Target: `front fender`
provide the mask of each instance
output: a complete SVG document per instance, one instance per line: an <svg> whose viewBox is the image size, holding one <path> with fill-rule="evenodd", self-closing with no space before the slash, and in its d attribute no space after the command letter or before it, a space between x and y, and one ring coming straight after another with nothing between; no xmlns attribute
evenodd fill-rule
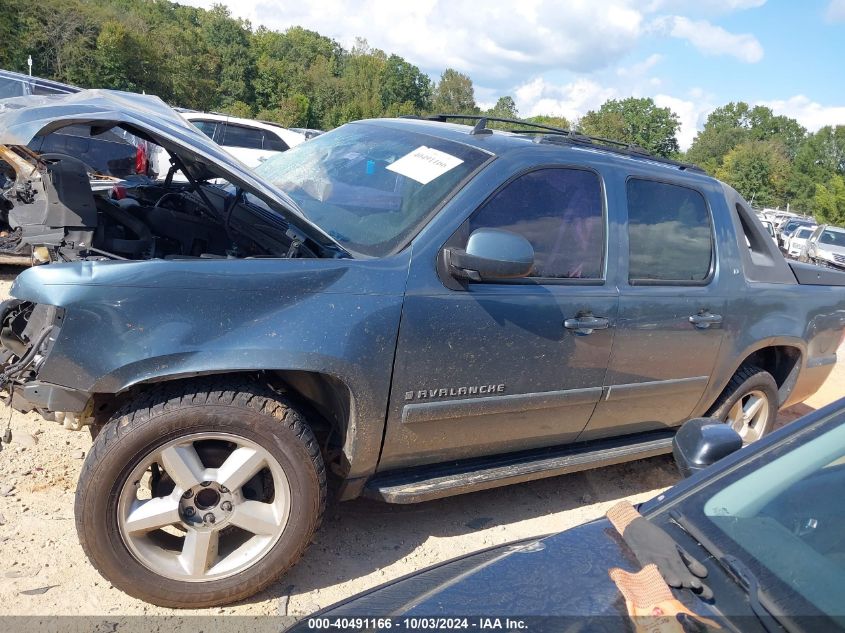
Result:
<svg viewBox="0 0 845 633"><path fill-rule="evenodd" d="M13 290L19 298L64 307L62 329L38 376L40 381L93 394L115 394L139 383L203 374L259 370L301 370L331 375L346 385L352 394L354 410L349 415L361 435L352 440L367 457L358 464L376 460L381 441L404 290L408 255L382 260L266 260L168 261L43 266L23 274Z"/></svg>

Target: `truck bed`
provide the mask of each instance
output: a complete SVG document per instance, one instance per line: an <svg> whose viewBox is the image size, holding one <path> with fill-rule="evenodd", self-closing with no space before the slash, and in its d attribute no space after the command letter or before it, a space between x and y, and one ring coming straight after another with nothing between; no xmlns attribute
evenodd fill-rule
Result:
<svg viewBox="0 0 845 633"><path fill-rule="evenodd" d="M816 285L839 286L845 286L845 271L841 271L833 269L820 267L815 265L793 261L789 261L788 263L798 283L802 285Z"/></svg>

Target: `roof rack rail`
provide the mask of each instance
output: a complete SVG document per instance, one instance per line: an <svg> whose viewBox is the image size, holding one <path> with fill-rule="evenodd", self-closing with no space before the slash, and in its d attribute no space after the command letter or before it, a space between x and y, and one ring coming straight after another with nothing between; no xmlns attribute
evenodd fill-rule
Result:
<svg viewBox="0 0 845 633"><path fill-rule="evenodd" d="M487 122L493 122L511 124L522 127L502 130L516 134L529 134L542 135L538 142L557 144L575 144L585 146L593 146L603 150L628 156L645 158L660 163L675 166L682 170L706 173L703 169L696 165L658 156L639 146L611 139L586 135L580 132L519 119L494 117L479 115L451 114L437 114L425 117L414 117L432 121L445 122L452 120L476 121L472 133L473 135L491 133L486 127Z"/></svg>

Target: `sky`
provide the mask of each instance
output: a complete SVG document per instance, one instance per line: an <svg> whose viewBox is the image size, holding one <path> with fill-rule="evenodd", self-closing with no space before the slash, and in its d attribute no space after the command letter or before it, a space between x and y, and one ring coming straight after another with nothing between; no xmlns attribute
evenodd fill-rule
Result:
<svg viewBox="0 0 845 633"><path fill-rule="evenodd" d="M491 107L499 96L512 95L521 116L562 115L572 122L610 98L652 97L659 106L671 108L680 117L679 143L686 150L712 110L733 100L765 105L795 119L812 131L829 124L845 124L845 83L842 70L845 57L845 0L520 0L508 3L491 0L302 0L290 3L277 0L180 0L184 3L207 8L221 1L234 15L278 31L297 26L317 31L350 48L358 36L366 39L370 46L401 55L436 80L447 66L470 75L480 107Z"/></svg>

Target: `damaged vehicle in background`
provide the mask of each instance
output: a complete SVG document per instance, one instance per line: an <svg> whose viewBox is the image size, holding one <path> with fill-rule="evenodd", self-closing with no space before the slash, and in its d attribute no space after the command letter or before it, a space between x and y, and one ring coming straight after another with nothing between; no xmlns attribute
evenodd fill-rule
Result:
<svg viewBox="0 0 845 633"><path fill-rule="evenodd" d="M159 100L129 93L88 91L64 98L64 105L81 110L72 128L88 128L93 135L116 134L122 130L159 148L169 159L162 180L141 179L117 183L106 177L92 178L92 168L78 158L64 154L36 154L28 147L33 139L56 133L68 127L65 121L58 125L28 118L33 102L21 99L3 101L0 113L9 123L0 146L0 229L7 233L0 244L0 253L32 253L39 263L113 259L280 257L343 251L319 230L310 228L316 239L296 226L309 224L301 217L288 221L278 212L279 200L285 200L284 193L267 190L265 185L218 146ZM125 105L143 109L143 116L117 128L108 118L109 109ZM52 101L38 102L34 105L49 113ZM152 140L147 129L161 130L165 135ZM187 178L173 180L176 171L187 174ZM214 165L227 165L229 170L214 170Z"/></svg>
<svg viewBox="0 0 845 633"><path fill-rule="evenodd" d="M139 176L155 177L151 156L152 147L144 140L134 136L119 128L91 130L90 126L80 125L69 125L50 133L36 135L27 145L27 150L43 156L44 160L54 160L63 156L75 157L83 162L90 173L118 178L129 178ZM75 86L0 69L0 112L4 107L4 100L20 97L46 97L45 104L50 97L79 93L82 89Z"/></svg>
<svg viewBox="0 0 845 633"><path fill-rule="evenodd" d="M646 154L643 150L531 122L496 119L510 130L490 130L486 119L440 115L433 120L387 119L352 122L269 159L252 172L155 97L91 91L0 112L0 142L18 151L37 135L71 124L126 131L165 149L170 163L162 179L93 192L84 166L69 156L42 166L36 179L4 192L5 211L24 225L25 235L55 263L23 271L0 309L0 383L14 409L63 420L68 428L88 427L94 439L77 486L75 515L80 544L94 567L118 589L160 606L201 607L231 603L265 588L300 558L322 520L331 472L340 501L365 496L393 503L412 503L668 453L676 429L688 418L706 415L728 424L750 445L775 427L778 409L808 398L832 372L845 327L845 274L785 260L741 195L694 166Z"/></svg>

